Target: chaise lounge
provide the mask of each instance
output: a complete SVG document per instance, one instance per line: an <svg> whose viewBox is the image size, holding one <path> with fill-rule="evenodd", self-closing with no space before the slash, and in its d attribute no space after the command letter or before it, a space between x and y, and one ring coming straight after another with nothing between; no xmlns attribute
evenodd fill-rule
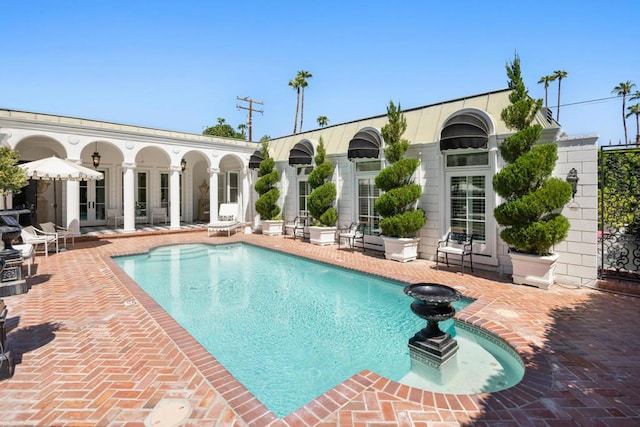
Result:
<svg viewBox="0 0 640 427"><path fill-rule="evenodd" d="M233 230L237 233L238 228L242 227L242 223L239 222L237 218L239 205L236 203L224 203L220 205L218 220L208 224L207 229L209 238L212 234L216 234L221 231L226 231L229 237L232 230Z"/></svg>

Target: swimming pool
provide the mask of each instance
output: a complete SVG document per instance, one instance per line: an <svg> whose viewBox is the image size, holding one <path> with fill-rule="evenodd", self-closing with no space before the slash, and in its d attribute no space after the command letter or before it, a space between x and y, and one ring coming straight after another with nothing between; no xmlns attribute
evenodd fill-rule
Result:
<svg viewBox="0 0 640 427"><path fill-rule="evenodd" d="M403 292L404 284L367 275L244 244L218 245L193 244L163 247L153 250L148 254L113 258L115 262L131 277L260 400L279 417L283 417L364 369L368 369L390 379L397 381L408 375L411 365L406 341L425 324L409 310L410 299ZM442 328L455 335L453 322L449 321ZM460 302L458 310L468 302Z"/></svg>

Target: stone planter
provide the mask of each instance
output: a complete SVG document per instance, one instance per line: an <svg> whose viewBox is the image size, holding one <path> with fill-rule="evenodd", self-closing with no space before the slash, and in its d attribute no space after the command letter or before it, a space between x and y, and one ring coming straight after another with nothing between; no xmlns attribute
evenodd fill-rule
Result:
<svg viewBox="0 0 640 427"><path fill-rule="evenodd" d="M283 220L261 220L262 228L262 234L272 236L277 236L282 235L284 222Z"/></svg>
<svg viewBox="0 0 640 427"><path fill-rule="evenodd" d="M524 284L538 287L544 289L548 289L554 282L554 275L559 255L555 254L547 256L542 256L513 252L509 253L511 259L513 271L512 275L514 284Z"/></svg>
<svg viewBox="0 0 640 427"><path fill-rule="evenodd" d="M418 250L419 238L402 238L382 236L384 242L385 258L391 260L402 262L408 262L416 259Z"/></svg>
<svg viewBox="0 0 640 427"><path fill-rule="evenodd" d="M309 226L309 233L310 243L318 245L328 245L335 244L335 242L337 227Z"/></svg>

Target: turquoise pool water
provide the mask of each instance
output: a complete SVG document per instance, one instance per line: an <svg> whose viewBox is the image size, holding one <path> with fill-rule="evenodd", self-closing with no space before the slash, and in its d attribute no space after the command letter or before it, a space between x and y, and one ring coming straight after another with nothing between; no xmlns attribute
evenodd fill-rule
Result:
<svg viewBox="0 0 640 427"><path fill-rule="evenodd" d="M368 369L390 379L438 391L439 384L430 386L413 375L406 341L426 324L409 310L411 299L403 293L404 284L338 268L246 244L212 245L194 244L158 248L147 254L114 258L115 262L192 335L267 407L280 417L285 416L364 369ZM455 336L456 331L451 320L440 327ZM459 392L481 391L486 379L481 379L478 388ZM494 379L505 375L494 372L489 374ZM460 309L469 302L459 301L456 308ZM471 360L472 370L477 370L474 355ZM458 338L464 340L465 331L459 331Z"/></svg>

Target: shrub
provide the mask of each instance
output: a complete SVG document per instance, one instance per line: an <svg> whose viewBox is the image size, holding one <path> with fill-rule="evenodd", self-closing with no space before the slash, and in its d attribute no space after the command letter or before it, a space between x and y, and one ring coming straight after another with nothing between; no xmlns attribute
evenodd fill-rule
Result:
<svg viewBox="0 0 640 427"><path fill-rule="evenodd" d="M275 161L270 156L268 150L268 141L263 141L261 151L263 159L260 164L258 176L260 177L255 183L254 187L259 196L255 203L256 211L260 214L261 220L271 220L277 218L281 211L277 203L280 193L276 185L280 179L280 174L275 167Z"/></svg>
<svg viewBox="0 0 640 427"><path fill-rule="evenodd" d="M309 211L314 219L322 226L334 226L337 221L337 212L333 204L336 198L337 192L334 182L326 182L329 177L333 174L334 168L332 163L325 160L326 152L323 140L321 136L317 150L317 152L314 158L316 166L310 174L308 178L308 182L312 190L307 199Z"/></svg>
<svg viewBox="0 0 640 427"><path fill-rule="evenodd" d="M499 235L514 251L539 255L549 255L551 247L567 237L569 226L568 220L557 212L572 198L572 189L570 184L561 179L550 177L557 161L557 145L553 143L536 144L540 136L542 128L539 124L531 124L542 105L542 99L534 100L529 96L521 75L520 60L517 54L513 61L506 66L510 90L510 104L502 111L501 116L508 128L517 131L498 146L500 154L507 164L493 179L493 189L506 201L494 209L495 219L503 228Z"/></svg>
<svg viewBox="0 0 640 427"><path fill-rule="evenodd" d="M375 201L376 212L382 216L380 223L382 234L392 237L413 237L425 225L426 217L423 210L414 208L422 193L421 185L413 183L412 177L419 165L419 160L415 158L402 158L410 144L408 140L401 138L407 127L406 121L399 104L397 108L391 100L387 109L388 124L383 127L381 132L387 146L385 150L385 157L390 164L377 175L375 181L376 186L384 192Z"/></svg>

